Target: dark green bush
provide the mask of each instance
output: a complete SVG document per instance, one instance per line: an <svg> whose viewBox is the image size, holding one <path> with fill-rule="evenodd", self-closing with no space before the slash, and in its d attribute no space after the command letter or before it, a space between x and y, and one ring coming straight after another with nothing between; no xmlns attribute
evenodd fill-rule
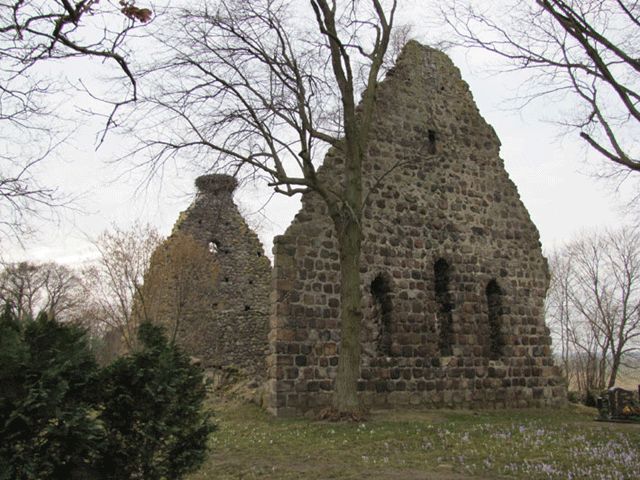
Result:
<svg viewBox="0 0 640 480"><path fill-rule="evenodd" d="M0 479L26 479L71 478L73 472L97 460L97 452L103 441L103 430L95 419L95 386L97 367L91 354L83 331L73 326L61 325L43 315L22 325L18 322L10 308L6 307L0 319Z"/></svg>
<svg viewBox="0 0 640 480"><path fill-rule="evenodd" d="M21 324L8 306L0 316L0 480L65 479L178 479L198 466L206 453L206 440L213 427L202 408L205 392L200 371L191 365L187 357L166 340L159 328L148 324L140 327L139 336L143 346L140 352L122 358L100 371L91 353L84 330L71 325L60 324L42 314L36 320Z"/></svg>
<svg viewBox="0 0 640 480"><path fill-rule="evenodd" d="M206 394L201 371L190 363L188 357L167 341L159 327L144 323L139 330L138 337L142 345L141 351L117 360L103 371L101 380L104 400L103 409L99 418L106 428L108 441L99 469L110 479L176 479L191 471L203 461L206 450L206 440L213 427L207 414L202 412L202 405Z"/></svg>

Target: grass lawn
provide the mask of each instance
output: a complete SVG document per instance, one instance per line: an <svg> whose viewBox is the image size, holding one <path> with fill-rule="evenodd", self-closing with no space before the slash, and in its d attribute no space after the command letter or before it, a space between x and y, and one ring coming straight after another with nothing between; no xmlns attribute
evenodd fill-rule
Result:
<svg viewBox="0 0 640 480"><path fill-rule="evenodd" d="M369 421L355 424L321 422L304 419L275 419L254 405L233 401L216 401L211 403L218 428L210 440L211 452L205 464L199 472L190 476L188 480L223 479L432 479L436 480L514 478L541 479L640 479L640 425L594 422L595 410L573 406L558 410L461 411L387 411L373 412Z"/></svg>

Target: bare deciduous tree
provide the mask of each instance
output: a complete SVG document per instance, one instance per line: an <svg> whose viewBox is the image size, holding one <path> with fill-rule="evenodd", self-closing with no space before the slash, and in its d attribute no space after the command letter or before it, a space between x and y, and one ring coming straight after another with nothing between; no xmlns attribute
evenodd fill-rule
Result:
<svg viewBox="0 0 640 480"><path fill-rule="evenodd" d="M147 317L143 314L139 315L134 312L134 300L139 300L138 308L144 310L144 297L142 293L143 278L148 269L150 257L162 240L157 231L149 225L136 224L128 230L123 230L116 227L104 232L93 242L100 255L95 264L85 269L83 273L86 314L98 325L93 325L97 335L104 335L116 330L127 351L136 347L136 333L139 321Z"/></svg>
<svg viewBox="0 0 640 480"><path fill-rule="evenodd" d="M587 144L610 162L623 176L640 170L640 3L634 0L539 0L528 2L506 0L499 2L477 2L473 0L457 0L442 8L443 14L458 36L458 42L467 47L478 47L498 55L507 61L514 70L529 70L532 74L527 82L525 102L541 96L548 96L554 100L570 98L575 106L574 114L560 112L562 124L577 131Z"/></svg>
<svg viewBox="0 0 640 480"><path fill-rule="evenodd" d="M12 238L21 244L33 233L33 220L38 219L49 219L54 218L57 211L62 208L72 208L74 198L61 192L57 187L46 185L39 181L36 171L39 165L54 148L48 144L32 155L32 150L27 151L21 148L13 149L20 142L16 140L8 150L0 153L0 237ZM0 144L3 140L0 135ZM43 146L39 145L36 149Z"/></svg>
<svg viewBox="0 0 640 480"><path fill-rule="evenodd" d="M127 83L116 92L116 99L109 100L113 107L112 115L123 105L136 100L136 80L128 64L125 39L132 29L152 18L150 9L137 7L132 0L109 1L83 0L72 2L64 0L0 0L0 233L19 239L29 232L29 222L33 217L66 204L69 200L54 187L45 186L37 180L36 169L39 163L53 151L59 143L67 139L61 132L62 120L51 100L54 95L70 87L60 82L60 75L50 74L45 65L52 67L79 57L112 62L124 76ZM108 117L106 127L110 127L112 117Z"/></svg>
<svg viewBox="0 0 640 480"><path fill-rule="evenodd" d="M211 299L215 293L215 284L218 270L214 257L208 249L188 234L177 233L171 236L169 240L155 250L151 258L149 270L145 276L142 291L142 298L144 302L144 310L138 309L138 314L146 314L148 320L164 325L174 341L177 336L183 345L188 347L199 344L202 340L199 336L202 329L196 326L209 320L212 307Z"/></svg>
<svg viewBox="0 0 640 480"><path fill-rule="evenodd" d="M47 263L42 266L44 273L44 281L43 285L46 301L42 308L52 318L56 318L63 321L67 320L71 321L76 320L75 316L82 301L82 286L81 279L78 272L74 269L55 263Z"/></svg>
<svg viewBox="0 0 640 480"><path fill-rule="evenodd" d="M38 313L37 306L42 301L42 282L40 278L38 266L25 262L19 262L21 263L5 265L2 274L2 283L0 287L0 293L3 303L9 303L13 305L15 309L17 318L21 320L32 318Z"/></svg>
<svg viewBox="0 0 640 480"><path fill-rule="evenodd" d="M614 386L621 366L628 355L640 351L640 228L625 228L618 231L584 237L571 243L551 257L552 280L548 300L548 314L551 325L561 343L560 353L568 379L582 391L597 390Z"/></svg>
<svg viewBox="0 0 640 480"><path fill-rule="evenodd" d="M3 0L0 4L0 60L2 67L0 80L0 120L23 126L31 114L47 113L42 97L51 93L52 79L43 78L41 72L35 71L37 66L46 61L75 58L81 56L113 61L127 78L131 86L131 91L125 91L125 102L136 101L136 80L126 60L125 38L137 23L147 23L153 15L150 9L137 7L134 0L105 1L101 3L97 0L81 0L77 2L62 0L41 0L37 1Z"/></svg>
<svg viewBox="0 0 640 480"><path fill-rule="evenodd" d="M65 321L76 319L76 311L81 303L81 282L77 272L66 266L50 262L42 264L27 262L5 264L0 275L0 300L4 303L9 303L14 305L17 317L22 320L35 318L39 312L46 312L50 317Z"/></svg>
<svg viewBox="0 0 640 480"><path fill-rule="evenodd" d="M367 194L363 186L362 172L372 119L377 86L383 72L397 4L397 0L310 0L304 3L285 0L220 0L176 10L158 34L165 47L152 71L157 87L149 109L144 112L146 123L136 125L134 132L141 140L151 171L155 171L187 149L190 158L201 159L208 169L255 175L265 179L276 191L290 196L313 191L325 201L337 235L341 270L341 347L334 397L335 407L340 411L354 410L358 405L356 384L360 373L360 332L362 316L360 282L361 222ZM318 167L327 148L333 148L344 159L343 182L337 184L324 181Z"/></svg>

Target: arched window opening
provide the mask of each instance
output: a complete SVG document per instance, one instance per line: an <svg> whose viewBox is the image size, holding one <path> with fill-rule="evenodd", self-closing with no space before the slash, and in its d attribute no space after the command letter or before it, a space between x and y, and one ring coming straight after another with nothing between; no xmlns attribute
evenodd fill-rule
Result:
<svg viewBox="0 0 640 480"><path fill-rule="evenodd" d="M488 283L485 291L487 300L488 312L488 332L489 358L495 360L500 359L503 353L504 341L501 330L503 311L503 292L495 279L491 279Z"/></svg>
<svg viewBox="0 0 640 480"><path fill-rule="evenodd" d="M370 287L371 293L375 302L376 310L376 315L373 322L378 325L377 349L380 355L390 356L391 352L392 336L391 337L392 319L392 313L393 307L391 293L391 286L387 277L380 273L372 282Z"/></svg>
<svg viewBox="0 0 640 480"><path fill-rule="evenodd" d="M438 306L437 317L439 336L439 342L438 344L441 356L448 356L452 355L453 332L452 318L453 302L450 290L450 267L448 262L441 258L434 263L434 276L435 298Z"/></svg>

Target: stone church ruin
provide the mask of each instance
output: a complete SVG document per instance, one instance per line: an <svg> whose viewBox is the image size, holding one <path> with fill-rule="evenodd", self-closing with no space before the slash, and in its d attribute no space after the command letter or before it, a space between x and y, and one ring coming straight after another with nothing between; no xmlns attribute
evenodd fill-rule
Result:
<svg viewBox="0 0 640 480"><path fill-rule="evenodd" d="M434 407L518 407L559 405L566 400L566 388L552 359L550 333L544 323L543 302L550 278L538 234L499 156L500 143L493 129L482 118L460 73L445 54L410 41L379 87L363 181L370 194L364 217L364 237L361 262L363 302L363 318L361 373L358 388L363 404L380 408L400 405ZM272 271L256 235L247 226L231 199L236 180L220 174L198 178L199 195L175 227L208 247L219 265L209 316L202 334L207 346L198 352L210 365L238 365L266 377L268 411L280 416L304 414L330 405L340 349L339 314L339 264L336 238L322 198L311 192L302 197L302 208L284 234L274 239L274 265ZM323 182L340 182L340 153L331 149L318 173Z"/></svg>
<svg viewBox="0 0 640 480"><path fill-rule="evenodd" d="M190 355L201 359L205 368L217 368L231 365L242 368L254 375L265 376L265 356L268 350L267 340L270 303L271 265L256 234L249 228L231 198L238 182L228 175L207 175L196 179L197 194L193 203L178 219L172 233L152 256L149 275L153 279L155 269L168 270L172 265L172 259L183 245L188 250L194 250L190 243L195 242L214 261L216 269L212 276L197 278L198 272L207 259L195 257L196 263L182 272L175 272L169 280L170 288L162 289L163 295L157 298L157 289L151 292L151 317L171 329L174 324L172 316L177 303L182 303L187 310L176 337ZM192 295L181 300L167 298L177 290L183 290ZM179 285L177 276L186 276Z"/></svg>

